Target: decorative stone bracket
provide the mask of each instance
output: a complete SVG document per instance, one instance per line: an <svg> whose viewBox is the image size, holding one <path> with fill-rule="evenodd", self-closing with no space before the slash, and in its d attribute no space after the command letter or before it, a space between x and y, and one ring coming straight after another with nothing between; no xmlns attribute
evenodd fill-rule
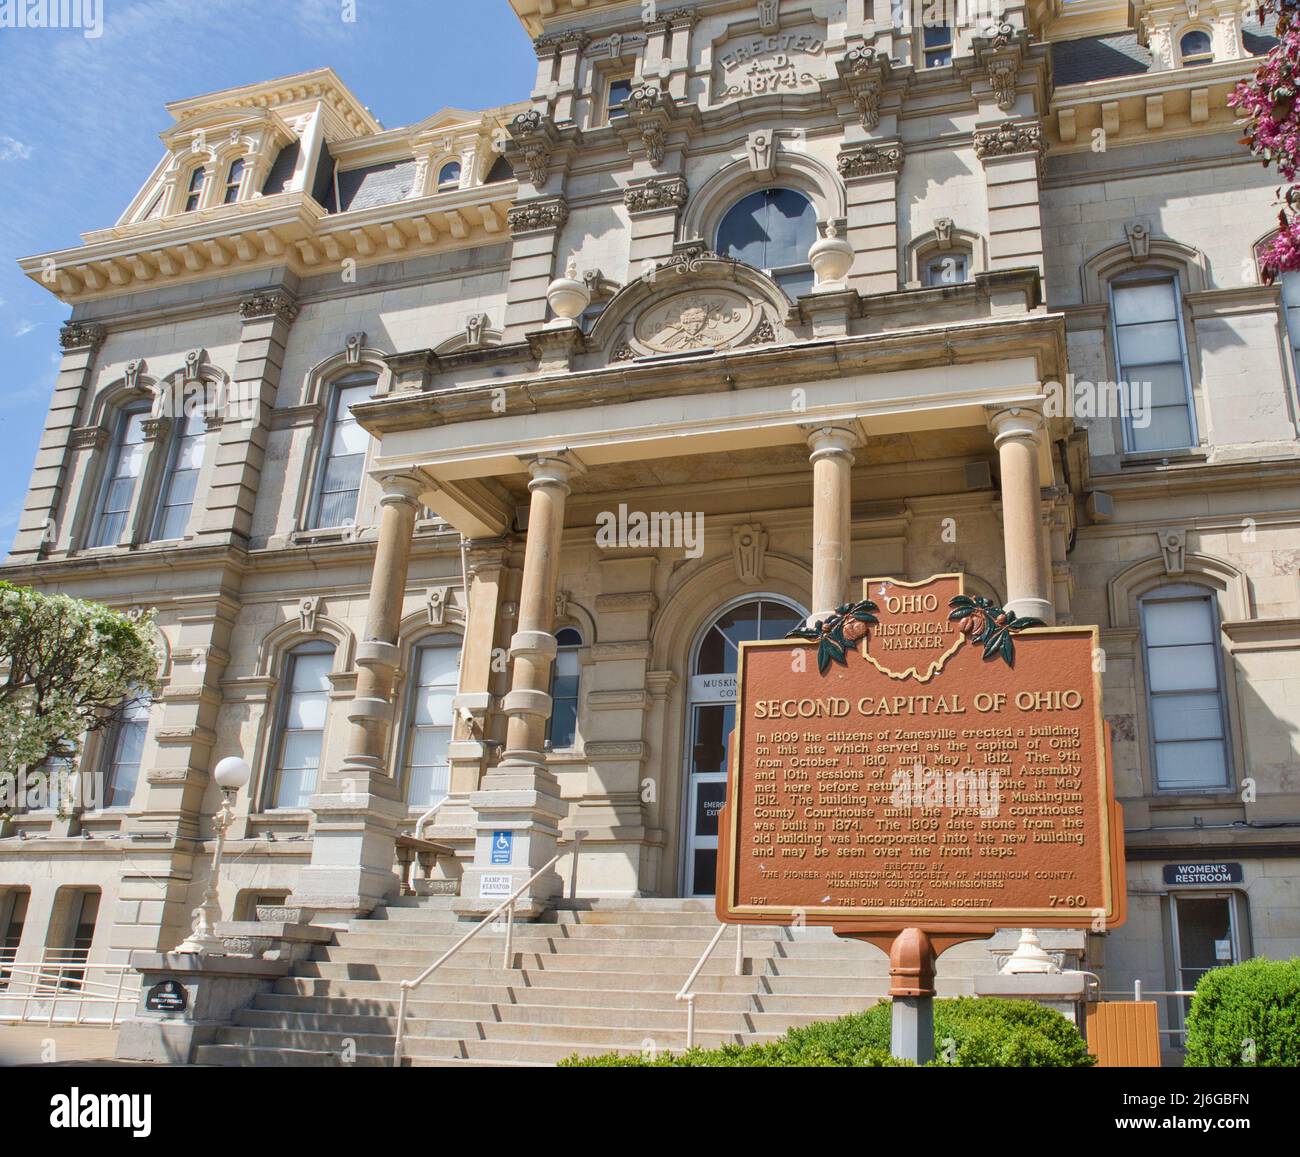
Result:
<svg viewBox="0 0 1300 1157"><path fill-rule="evenodd" d="M837 160L837 166L840 176L846 180L883 175L897 175L903 166L904 153L900 142L879 145L864 145L841 152Z"/></svg>
<svg viewBox="0 0 1300 1157"><path fill-rule="evenodd" d="M857 111L862 127L868 131L873 131L879 126L881 101L886 93L902 95L910 82L912 72L895 69L892 62L870 45L858 45L836 61L837 78L823 85L827 95L832 96L838 91L848 95Z"/></svg>
<svg viewBox="0 0 1300 1157"><path fill-rule="evenodd" d="M540 189L549 179L552 160L563 144L560 132L552 119L536 110L530 110L517 115L509 126L510 139L507 145L506 154L508 160L517 170L519 160L526 167L532 184Z"/></svg>
<svg viewBox="0 0 1300 1157"><path fill-rule="evenodd" d="M1018 93L1018 76L1024 59L1028 36L1024 29L1019 29L1008 23L1003 23L996 27L986 30L985 34L974 38L973 46L977 72L973 82L977 82L980 76L987 79L997 106L1002 112L1010 112L1014 108Z"/></svg>
<svg viewBox="0 0 1300 1157"><path fill-rule="evenodd" d="M662 88L658 81L641 79L635 83L624 105L626 115L619 131L632 153L638 143L650 162L657 167L663 163L669 134L675 130L693 124L697 126L700 119L698 108L686 109L679 105L668 91Z"/></svg>
<svg viewBox="0 0 1300 1157"><path fill-rule="evenodd" d="M689 188L685 179L681 177L652 178L644 182L630 185L625 192L625 202L629 213L633 216L670 210L678 210L685 206L689 197Z"/></svg>
<svg viewBox="0 0 1300 1157"><path fill-rule="evenodd" d="M1006 122L991 129L977 129L974 135L974 146L977 157L983 162L1001 157L1033 153L1040 162L1047 149L1047 142L1041 122L1033 121L1020 123Z"/></svg>

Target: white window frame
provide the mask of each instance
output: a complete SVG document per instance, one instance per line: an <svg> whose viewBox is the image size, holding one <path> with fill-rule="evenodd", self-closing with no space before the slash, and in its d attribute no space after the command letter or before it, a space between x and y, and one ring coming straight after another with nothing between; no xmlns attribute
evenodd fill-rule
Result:
<svg viewBox="0 0 1300 1157"><path fill-rule="evenodd" d="M118 757L124 733L127 727L143 724L146 750L150 718L151 700L146 696L138 696L127 702L133 706L137 705L143 708L143 719L127 719L125 714L112 725L103 748L100 766L103 786L102 810L123 810L131 807L140 782L140 775L143 770L143 748L141 755L141 761L130 797L121 803L114 804L111 799L114 792L119 762Z"/></svg>
<svg viewBox="0 0 1300 1157"><path fill-rule="evenodd" d="M225 179L222 194L222 204L236 204L240 199L244 184L249 172L250 168L245 158L237 156L231 160L225 171ZM232 181L231 176L237 166L240 166L238 178ZM230 196L233 190L234 196Z"/></svg>
<svg viewBox="0 0 1300 1157"><path fill-rule="evenodd" d="M187 537L193 520L193 509L198 496L198 485L202 478L202 469L207 452L207 434L206 423L197 435L186 435L189 416L183 414L175 421L169 442L166 464L158 489L157 500L150 535L150 542L181 541ZM181 447L187 437L196 437L203 447L203 453L197 473L195 496L189 503L190 513L186 526L181 534L166 539L162 538L162 529L166 511L171 508L167 502L180 458Z"/></svg>
<svg viewBox="0 0 1300 1157"><path fill-rule="evenodd" d="M324 489L334 433L338 424L338 407L342 391L361 385L368 378L372 395L378 389L379 376L374 370L360 369L333 379L325 390L328 406L321 442L317 456L315 473L305 530L322 532L344 530L348 524L324 525L321 520L325 495ZM355 524L365 479L365 462L369 457L372 440L367 432L367 446L363 456L362 475L357 490L357 507L353 512L351 523Z"/></svg>
<svg viewBox="0 0 1300 1157"><path fill-rule="evenodd" d="M1174 318L1177 328L1186 403L1189 422L1189 446L1158 449L1140 449L1136 447L1126 397L1124 401L1125 412L1121 417L1123 433L1123 445L1125 454L1157 455L1197 449L1200 445L1200 435L1190 370L1190 354L1184 317L1181 278L1176 270L1160 270L1149 272L1129 272L1110 279L1107 287L1111 343L1116 369L1116 381L1123 383L1129 382L1129 376L1123 363L1119 338L1120 324L1117 317L1115 290L1145 284L1172 284L1174 300ZM1153 365L1161 365L1170 363L1147 363Z"/></svg>
<svg viewBox="0 0 1300 1157"><path fill-rule="evenodd" d="M410 670L406 680L408 691L402 722L400 752L400 795L409 808L423 810L441 801L412 803L410 799L413 746L418 726L415 722L417 699L421 686L418 681L424 651L435 649L455 649L457 654L456 690L458 694L464 655L464 639L459 634L444 632L421 637L411 648L408 665ZM454 741L456 715L454 711L448 728ZM450 778L450 757L448 763L448 775Z"/></svg>
<svg viewBox="0 0 1300 1157"><path fill-rule="evenodd" d="M1232 791L1236 782L1233 757L1233 747L1225 664L1223 653L1221 617L1215 590L1193 583L1178 583L1155 587L1141 596L1138 601L1145 703L1152 791L1156 793L1173 795L1220 794ZM1204 599L1208 604L1211 617L1211 645L1214 651L1217 688L1224 755L1224 782L1220 785L1162 787L1159 777L1158 744L1156 737L1153 701L1162 694L1153 692L1149 655L1151 647L1147 637L1145 609L1150 603L1187 601Z"/></svg>
<svg viewBox="0 0 1300 1157"><path fill-rule="evenodd" d="M261 795L263 813L301 813L306 807L281 806L278 802L286 736L291 732L287 725L293 691L294 665L299 656L314 654L329 654L337 663L338 645L331 639L310 639L299 642L285 653L281 665L282 674L274 724L267 749L268 753L267 772ZM326 691L327 703L325 719L320 730L320 759L316 789L320 786L320 775L327 749L332 691Z"/></svg>
<svg viewBox="0 0 1300 1157"><path fill-rule="evenodd" d="M151 411L148 402L135 402L118 409L115 413L116 424L111 441L109 455L104 464L104 472L99 485L88 537L88 545L91 549L108 548L120 545L124 536L131 534L135 512L138 508L148 472L148 437L143 438L141 445L146 447L140 471L136 477L122 532L112 542L101 542L101 531L106 515L105 504L121 463L126 433L133 417L140 416L146 420Z"/></svg>

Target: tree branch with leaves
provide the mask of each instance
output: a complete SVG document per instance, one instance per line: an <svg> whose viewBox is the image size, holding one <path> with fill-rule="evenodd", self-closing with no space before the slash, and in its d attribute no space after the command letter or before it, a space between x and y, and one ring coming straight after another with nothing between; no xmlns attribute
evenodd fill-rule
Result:
<svg viewBox="0 0 1300 1157"><path fill-rule="evenodd" d="M1300 167L1300 26L1296 26L1300 10L1300 0L1261 0L1258 11L1261 24L1274 15L1278 41L1250 80L1240 81L1227 103L1246 118L1243 142L1265 166L1276 165L1284 181L1293 182ZM1284 191L1279 187L1279 232L1257 251L1264 284L1272 284L1281 273L1300 269L1300 187L1293 183Z"/></svg>
<svg viewBox="0 0 1300 1157"><path fill-rule="evenodd" d="M157 691L160 661L152 612L134 619L96 603L0 582L0 783L24 769L37 769L51 759L72 761L79 755L84 736L117 723L128 708Z"/></svg>

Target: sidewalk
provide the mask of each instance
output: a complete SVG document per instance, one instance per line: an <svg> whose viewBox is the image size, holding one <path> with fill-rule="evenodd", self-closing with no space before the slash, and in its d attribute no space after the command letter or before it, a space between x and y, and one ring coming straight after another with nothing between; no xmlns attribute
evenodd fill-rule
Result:
<svg viewBox="0 0 1300 1157"><path fill-rule="evenodd" d="M118 1034L116 1028L60 1025L48 1026L37 1024L0 1024L0 1067L34 1064L76 1064L113 1062Z"/></svg>

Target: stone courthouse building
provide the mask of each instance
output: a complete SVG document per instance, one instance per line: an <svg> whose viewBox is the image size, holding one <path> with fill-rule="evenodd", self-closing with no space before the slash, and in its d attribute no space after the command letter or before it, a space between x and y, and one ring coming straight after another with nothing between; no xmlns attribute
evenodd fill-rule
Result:
<svg viewBox="0 0 1300 1157"><path fill-rule="evenodd" d="M884 0L509 0L536 46L537 78L519 77L519 104L384 129L329 68L171 103L161 159L116 223L22 267L70 307L58 381L6 579L134 610L155 608L166 661L155 702L88 744L78 773L100 787L90 805L16 812L0 829L0 945L20 961L76 949L105 964L182 941L209 874L218 759L241 753L254 769L228 838L222 905L239 920L287 900L339 925L374 912L396 893L395 840L415 831L449 849L419 886L464 916L484 912L558 854L522 909L545 920L577 857L577 894L612 912L706 912L713 883L738 640L776 637L861 590L863 578L965 571L969 590L1051 622L1099 625L1128 860L1129 923L1116 933L1057 938L1110 989L1183 990L1217 962L1300 953L1300 279L1262 284L1255 253L1276 223L1276 175L1247 156L1226 97L1272 43L1237 0L1007 0L996 9L903 9ZM940 965L954 992L997 961L976 943ZM699 946L662 969L675 991Z"/></svg>

